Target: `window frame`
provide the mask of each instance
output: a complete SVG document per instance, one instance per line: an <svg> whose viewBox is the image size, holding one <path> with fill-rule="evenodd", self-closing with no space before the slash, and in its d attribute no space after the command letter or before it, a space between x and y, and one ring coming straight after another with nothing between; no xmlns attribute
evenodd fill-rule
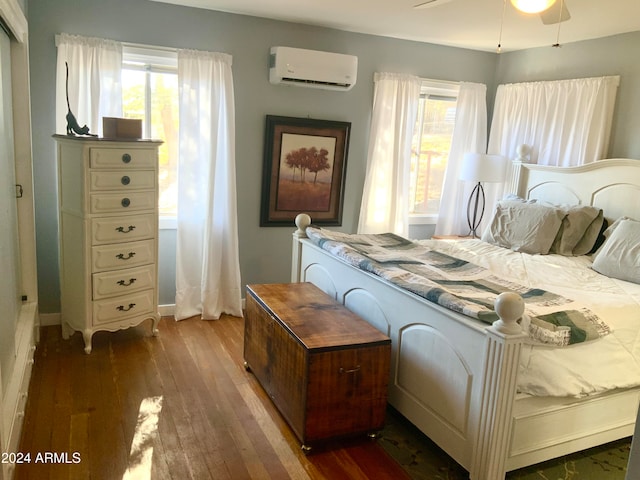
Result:
<svg viewBox="0 0 640 480"><path fill-rule="evenodd" d="M459 82L425 79L421 79L420 97L429 97L454 98L457 103L460 87ZM409 225L435 225L437 222L439 214L437 213L413 213L409 212Z"/></svg>
<svg viewBox="0 0 640 480"><path fill-rule="evenodd" d="M145 112L149 112L151 108L151 90L150 73L161 73L178 74L177 48L161 47L133 44L123 44L122 69L143 71L146 73L145 90ZM177 229L177 219L176 215L159 214L158 219L158 225L159 229ZM144 126L144 132L151 132L151 115L145 115Z"/></svg>

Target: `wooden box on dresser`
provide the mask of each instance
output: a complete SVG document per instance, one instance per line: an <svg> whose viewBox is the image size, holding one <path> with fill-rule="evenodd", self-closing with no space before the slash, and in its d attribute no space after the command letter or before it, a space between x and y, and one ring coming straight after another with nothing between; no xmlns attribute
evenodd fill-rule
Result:
<svg viewBox="0 0 640 480"><path fill-rule="evenodd" d="M53 135L57 142L59 217L59 253L60 267L62 332L65 339L74 331L82 331L86 354L92 350L92 335L99 330L114 331L134 326L148 319L152 319L152 333L156 335L159 321L157 275L158 237L158 147L163 142L152 140L118 141L92 137L80 137Z"/></svg>
<svg viewBox="0 0 640 480"><path fill-rule="evenodd" d="M315 443L336 437L376 433L384 426L391 348L390 339L310 283L251 285L247 286L244 349L245 367L253 373L301 442L305 451Z"/></svg>

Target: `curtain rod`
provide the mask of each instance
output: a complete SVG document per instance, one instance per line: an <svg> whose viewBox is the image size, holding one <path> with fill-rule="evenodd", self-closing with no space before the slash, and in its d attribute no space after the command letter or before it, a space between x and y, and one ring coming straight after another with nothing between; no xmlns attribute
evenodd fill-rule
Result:
<svg viewBox="0 0 640 480"><path fill-rule="evenodd" d="M89 39L104 40L118 42L124 47L145 49L175 53L179 50L179 48L173 47L162 46L145 44L130 42L124 42L116 40L110 39L104 39L97 37L90 37L82 35L72 34L66 34L68 35L77 37L81 37ZM55 35L55 43L56 47L59 46L60 38L62 34L60 33Z"/></svg>
<svg viewBox="0 0 640 480"><path fill-rule="evenodd" d="M180 48L173 47L161 46L144 44L128 42L121 42L124 47L137 48L154 50L170 52L175 54Z"/></svg>

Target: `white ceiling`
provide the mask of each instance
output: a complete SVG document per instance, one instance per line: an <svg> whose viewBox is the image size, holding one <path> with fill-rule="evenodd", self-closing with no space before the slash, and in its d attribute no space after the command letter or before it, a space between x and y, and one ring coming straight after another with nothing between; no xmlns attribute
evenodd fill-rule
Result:
<svg viewBox="0 0 640 480"><path fill-rule="evenodd" d="M413 8L425 0L153 0L169 3L332 28L349 31L487 51L495 51L499 41L504 0L437 0L433 5L426 8ZM559 35L560 44L640 30L640 0L563 0L571 15L571 19L561 24ZM558 36L558 25L544 25L538 15L528 15L516 11L508 0L506 4L501 44L503 52L527 48L554 45Z"/></svg>

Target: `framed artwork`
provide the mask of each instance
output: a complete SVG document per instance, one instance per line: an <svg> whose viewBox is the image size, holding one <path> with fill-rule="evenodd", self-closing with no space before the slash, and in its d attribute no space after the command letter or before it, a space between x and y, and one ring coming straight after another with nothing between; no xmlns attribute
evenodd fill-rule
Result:
<svg viewBox="0 0 640 480"><path fill-rule="evenodd" d="M351 123L345 122L266 115L266 123L261 213L260 226L293 226L295 217L300 213L308 213L315 225L341 225L345 176L349 137Z"/></svg>

